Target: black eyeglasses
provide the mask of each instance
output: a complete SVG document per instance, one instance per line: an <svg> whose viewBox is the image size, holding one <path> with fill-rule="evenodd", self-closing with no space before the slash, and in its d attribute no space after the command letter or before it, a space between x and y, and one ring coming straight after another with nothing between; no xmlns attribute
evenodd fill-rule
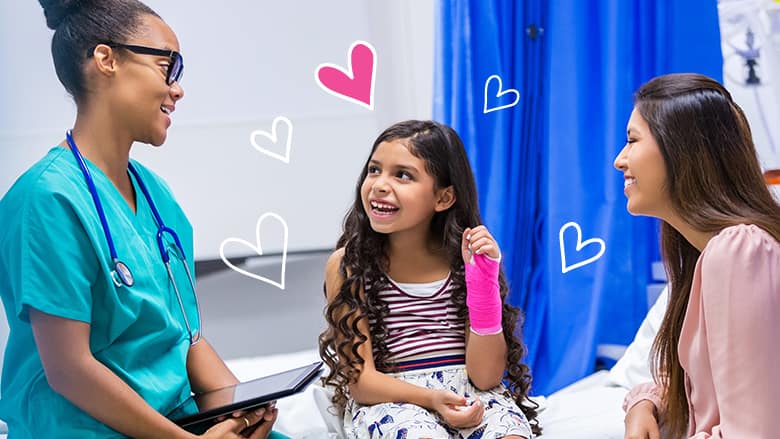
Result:
<svg viewBox="0 0 780 439"><path fill-rule="evenodd" d="M180 53L172 50L167 50L135 45L130 45L126 44L109 42L110 43L102 43L114 48L123 48L135 53L158 56L164 56L170 59L166 75L166 82L169 86L174 82L180 82L183 75L183 59ZM93 46L87 53L87 57L93 56L94 51L97 46Z"/></svg>

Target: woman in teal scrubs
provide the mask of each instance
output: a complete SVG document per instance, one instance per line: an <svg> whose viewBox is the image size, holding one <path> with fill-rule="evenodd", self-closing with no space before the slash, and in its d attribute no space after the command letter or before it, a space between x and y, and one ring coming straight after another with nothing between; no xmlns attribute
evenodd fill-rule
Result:
<svg viewBox="0 0 780 439"><path fill-rule="evenodd" d="M176 295L156 241L158 226L140 183L145 185L166 226L177 232L192 272L192 227L164 181L128 156L134 141L159 146L164 142L173 111L184 92L179 83L182 66L177 36L150 8L135 0L41 0L49 27L55 30L52 51L57 75L78 106L77 117L72 132L73 148L65 139L22 175L0 201L0 291L10 327L3 371L0 416L8 424L10 438L196 437L165 417L181 413L191 392L207 391L239 382L204 338L199 339L200 315L182 258L171 257L172 276L181 294ZM240 414L218 423L202 436L210 438L268 438L278 411L271 405L255 411ZM78 146L102 205L118 258L132 270L133 281L123 286L112 277L114 266L107 238L83 172L72 151ZM170 250L174 242L166 234L165 249ZM139 173L137 177L127 171L131 163Z"/></svg>

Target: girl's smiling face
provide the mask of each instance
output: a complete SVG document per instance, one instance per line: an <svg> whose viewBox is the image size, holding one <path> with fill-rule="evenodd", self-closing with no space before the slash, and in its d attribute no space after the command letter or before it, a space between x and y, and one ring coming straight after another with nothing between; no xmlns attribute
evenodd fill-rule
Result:
<svg viewBox="0 0 780 439"><path fill-rule="evenodd" d="M391 141L383 142L376 148L368 164L367 174L361 186L361 194L362 204L374 231L386 234L416 229L427 230L434 213L447 210L454 202L454 194L452 188L436 188L434 177L427 172L424 160L412 154L405 139L397 139Z"/></svg>

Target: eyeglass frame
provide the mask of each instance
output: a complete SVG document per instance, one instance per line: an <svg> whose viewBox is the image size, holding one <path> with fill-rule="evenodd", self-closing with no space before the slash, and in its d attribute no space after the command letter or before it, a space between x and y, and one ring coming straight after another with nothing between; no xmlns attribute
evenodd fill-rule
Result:
<svg viewBox="0 0 780 439"><path fill-rule="evenodd" d="M166 74L166 84L171 85L175 82L180 82L183 76L184 65L182 56L179 52L172 50L160 49L143 46L111 42L101 43L113 48L123 48L135 53L140 54L169 57L170 61ZM88 50L87 57L93 57L97 44ZM176 73L173 69L177 69Z"/></svg>

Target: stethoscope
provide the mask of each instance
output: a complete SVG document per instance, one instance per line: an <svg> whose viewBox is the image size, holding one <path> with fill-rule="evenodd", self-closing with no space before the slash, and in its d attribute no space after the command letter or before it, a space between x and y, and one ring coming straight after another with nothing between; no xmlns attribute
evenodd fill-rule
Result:
<svg viewBox="0 0 780 439"><path fill-rule="evenodd" d="M175 231L165 225L148 191L139 174L132 163L128 163L128 169L134 175L135 179L150 207L158 228L156 238L160 254L167 270L168 276L174 288L187 330L190 344L194 345L200 341L202 330L200 315L200 308L192 275L186 260L186 256L178 236ZM120 289L123 285L131 288L134 284L134 278L128 266L118 258L107 220L94 182L82 156L72 137L72 130L67 130L66 138L72 152L82 171L102 225L114 267L110 274L114 284ZM173 238L175 245L173 249L184 267L195 299L198 315L198 326L201 330L193 333L185 309L181 295L173 275L170 263L170 255L163 238L166 234Z"/></svg>

